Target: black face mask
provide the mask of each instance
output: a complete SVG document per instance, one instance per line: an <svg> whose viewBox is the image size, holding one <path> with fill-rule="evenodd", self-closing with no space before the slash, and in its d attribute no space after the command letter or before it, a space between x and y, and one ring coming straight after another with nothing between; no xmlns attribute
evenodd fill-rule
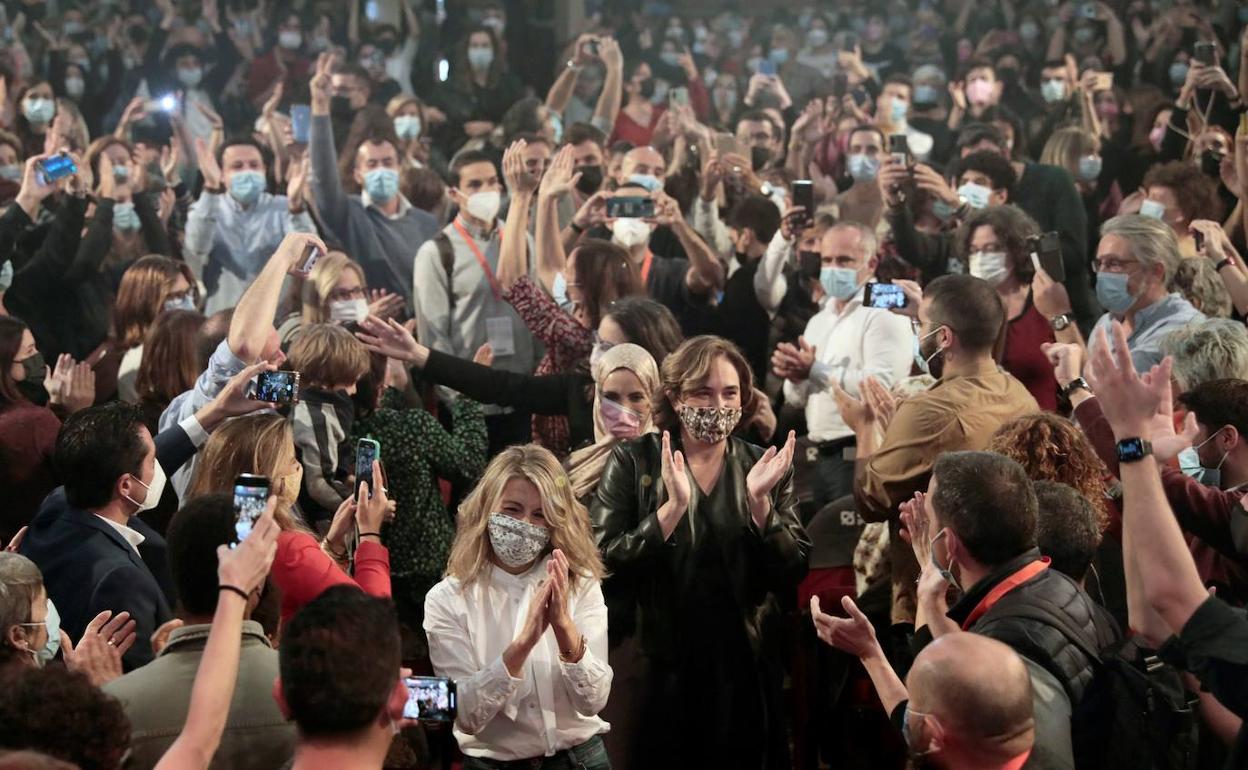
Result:
<svg viewBox="0 0 1248 770"><path fill-rule="evenodd" d="M343 120L350 120L353 115L353 109L349 98L344 96L332 96L330 105L331 115L334 119Z"/></svg>
<svg viewBox="0 0 1248 770"><path fill-rule="evenodd" d="M801 278L808 279L817 279L821 272L821 267L822 257L820 252L816 251L798 251L798 274Z"/></svg>
<svg viewBox="0 0 1248 770"><path fill-rule="evenodd" d="M655 82L653 77L642 82L639 86L639 95L643 98L649 100L653 98L655 91Z"/></svg>
<svg viewBox="0 0 1248 770"><path fill-rule="evenodd" d="M575 166L574 171L578 172L582 175L575 185L577 190L586 195L592 195L600 189L604 179L603 170L600 165Z"/></svg>
<svg viewBox="0 0 1248 770"><path fill-rule="evenodd" d="M762 171L771 161L771 151L765 147L750 147L750 165L757 171Z"/></svg>
<svg viewBox="0 0 1248 770"><path fill-rule="evenodd" d="M377 47L388 56L392 54L396 47L396 41L389 38L385 38L377 42Z"/></svg>
<svg viewBox="0 0 1248 770"><path fill-rule="evenodd" d="M1202 153L1200 161L1200 167L1203 174L1216 179L1220 178L1221 169L1222 155L1211 150Z"/></svg>

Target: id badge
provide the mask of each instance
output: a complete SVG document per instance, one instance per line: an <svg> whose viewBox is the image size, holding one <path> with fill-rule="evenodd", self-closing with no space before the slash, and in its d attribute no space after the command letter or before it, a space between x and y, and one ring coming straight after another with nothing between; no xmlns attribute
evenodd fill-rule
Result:
<svg viewBox="0 0 1248 770"><path fill-rule="evenodd" d="M500 317L486 318L487 341L490 345L495 356L502 356L515 355L515 345L513 329L513 320L509 317Z"/></svg>

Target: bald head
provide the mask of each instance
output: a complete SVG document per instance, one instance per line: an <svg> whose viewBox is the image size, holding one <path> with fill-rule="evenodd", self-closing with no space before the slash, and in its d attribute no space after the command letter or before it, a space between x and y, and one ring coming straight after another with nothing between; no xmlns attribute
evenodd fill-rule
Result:
<svg viewBox="0 0 1248 770"><path fill-rule="evenodd" d="M627 180L629 176L635 174L655 176L661 179L664 175L665 165L662 154L652 147L646 146L639 146L629 151L624 157L621 168L622 180Z"/></svg>
<svg viewBox="0 0 1248 770"><path fill-rule="evenodd" d="M941 754L986 760L999 758L1003 762L1030 749L1035 739L1030 675L1023 661L1012 649L998 641L972 633L960 632L943 636L924 648L915 661L907 678L911 709L934 718L940 734L935 736L931 724L925 727L925 741L939 741Z"/></svg>

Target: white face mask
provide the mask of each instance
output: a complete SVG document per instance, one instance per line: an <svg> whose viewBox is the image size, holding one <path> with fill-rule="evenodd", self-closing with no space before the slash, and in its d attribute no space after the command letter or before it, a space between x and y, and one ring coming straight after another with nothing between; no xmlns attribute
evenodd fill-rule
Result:
<svg viewBox="0 0 1248 770"><path fill-rule="evenodd" d="M533 562L542 554L549 542L550 534L548 529L531 524L501 513L492 513L489 518L488 533L494 554L503 565L512 569L517 569Z"/></svg>
<svg viewBox="0 0 1248 770"><path fill-rule="evenodd" d="M969 271L972 276L982 279L994 287L1002 283L1009 274L1006 253L1002 251L988 252L976 251L969 254Z"/></svg>
<svg viewBox="0 0 1248 770"><path fill-rule="evenodd" d="M146 489L146 495L141 503L127 496L124 498L129 502L139 507L135 514L153 509L158 505L166 484L167 478L160 464L157 460L154 464L153 480L149 483L145 483L135 475L135 480Z"/></svg>
<svg viewBox="0 0 1248 770"><path fill-rule="evenodd" d="M475 218L486 222L493 223L501 206L501 193L496 190L479 192L468 197L465 207L467 213Z"/></svg>
<svg viewBox="0 0 1248 770"><path fill-rule="evenodd" d="M650 236L652 232L652 226L642 220L634 218L619 218L612 223L613 240L623 247L628 248L648 242Z"/></svg>
<svg viewBox="0 0 1248 770"><path fill-rule="evenodd" d="M369 316L368 302L362 298L330 302L330 321L343 324L360 322Z"/></svg>

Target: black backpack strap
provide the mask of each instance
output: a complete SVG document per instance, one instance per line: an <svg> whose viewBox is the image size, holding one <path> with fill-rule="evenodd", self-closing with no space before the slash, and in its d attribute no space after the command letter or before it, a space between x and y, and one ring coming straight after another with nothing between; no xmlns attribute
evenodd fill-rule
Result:
<svg viewBox="0 0 1248 770"><path fill-rule="evenodd" d="M447 278L448 310L452 315L455 307L455 298L453 285L454 269L454 254L453 247L447 234L443 231L439 231L433 236L433 240L438 250L442 266Z"/></svg>
<svg viewBox="0 0 1248 770"><path fill-rule="evenodd" d="M1042 601L1038 603L1013 599L1008 594L995 606L994 619L1005 617L1017 617L1031 619L1056 628L1076 647L1098 666L1102 663L1102 656L1095 642L1088 639L1086 632L1071 625L1065 615L1056 611L1049 603Z"/></svg>

